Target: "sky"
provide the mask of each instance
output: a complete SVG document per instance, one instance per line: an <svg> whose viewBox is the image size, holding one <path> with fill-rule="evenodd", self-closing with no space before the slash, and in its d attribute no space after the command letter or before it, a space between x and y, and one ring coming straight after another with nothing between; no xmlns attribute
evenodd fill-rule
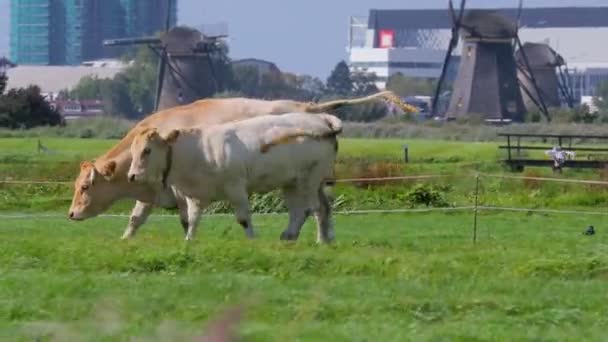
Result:
<svg viewBox="0 0 608 342"><path fill-rule="evenodd" d="M179 23L191 26L224 22L228 24L231 58L260 58L275 62L283 71L311 74L325 79L335 64L346 57L349 16L366 16L370 8L384 9L447 8L448 0L254 0L179 0L178 19ZM608 0L524 0L524 7L565 6L608 6ZM0 0L0 56L8 54L8 0ZM519 0L467 0L467 7L516 7Z"/></svg>

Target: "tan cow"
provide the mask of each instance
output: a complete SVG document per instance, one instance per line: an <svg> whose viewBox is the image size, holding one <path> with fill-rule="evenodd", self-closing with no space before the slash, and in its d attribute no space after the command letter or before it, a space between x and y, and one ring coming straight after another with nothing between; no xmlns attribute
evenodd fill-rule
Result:
<svg viewBox="0 0 608 342"><path fill-rule="evenodd" d="M162 138L156 129L145 130L134 138L131 148L132 161L128 175L129 181L146 183L160 190L168 186L173 187L186 197L188 214L188 229L186 240L193 240L202 209L215 201L228 200L235 209L236 219L241 224L249 238L253 238L254 234L249 205L249 194L253 192L263 193L276 189L281 189L289 212L289 226L281 235L281 239L296 240L303 224L310 214L314 212L318 226L317 240L321 243L332 241L334 234L331 225L331 209L323 191L325 180L332 175L337 152L337 136L342 130L342 123L337 117L327 114L289 113L280 115L267 115L223 124L172 131Z"/></svg>
<svg viewBox="0 0 608 342"><path fill-rule="evenodd" d="M140 122L114 147L94 161L81 163L80 172L74 183L74 197L68 214L71 220L82 220L97 216L109 208L116 201L127 197L137 201L133 209L123 238L131 237L146 220L155 204L165 208L178 208L183 228L187 230L187 211L183 197L169 189L159 191L146 185L127 182L127 173L131 160L129 149L134 137L145 128L156 127L162 135L176 128L186 128L204 124L209 125L239 120L262 115L295 112L319 113L334 110L340 107L384 99L397 103L406 111L414 111L414 108L402 102L391 92L386 91L358 99L329 101L324 103L307 103L285 100L269 101L243 98L207 99L161 111L151 115Z"/></svg>

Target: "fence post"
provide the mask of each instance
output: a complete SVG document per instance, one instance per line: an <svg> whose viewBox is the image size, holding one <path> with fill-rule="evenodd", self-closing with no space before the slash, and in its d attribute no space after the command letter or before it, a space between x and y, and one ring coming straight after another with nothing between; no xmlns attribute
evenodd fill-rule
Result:
<svg viewBox="0 0 608 342"><path fill-rule="evenodd" d="M409 162L409 147L406 143L404 146L403 144L404 158L404 162L407 163Z"/></svg>
<svg viewBox="0 0 608 342"><path fill-rule="evenodd" d="M476 184L475 185L475 192L474 209L474 213L473 234L473 243L476 244L477 236L477 229L478 211L478 207L479 187L479 174L476 174L475 179Z"/></svg>

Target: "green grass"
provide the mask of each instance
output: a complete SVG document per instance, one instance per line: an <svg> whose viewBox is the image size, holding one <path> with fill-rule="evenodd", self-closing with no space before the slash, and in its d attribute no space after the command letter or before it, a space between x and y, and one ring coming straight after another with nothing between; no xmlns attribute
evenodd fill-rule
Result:
<svg viewBox="0 0 608 342"><path fill-rule="evenodd" d="M478 244L472 245L472 212L449 213L336 216L337 245L317 247L310 221L297 244L282 244L277 239L287 220L283 215L254 217L260 238L249 242L231 217L204 216L197 241L186 245L177 217L153 216L132 242L118 241L127 221L127 217L103 217L73 224L63 217L71 201L71 185L0 185L0 340L15 341L47 340L66 341L186 340L202 333L206 323L227 307L244 302L250 306L239 331L249 341L286 341L521 340L604 340L608 317L606 285L608 278L608 216L572 215L543 215L485 212L479 216ZM496 143L470 143L404 139L400 140L341 139L337 171L340 178L446 173L454 178L382 184L338 185L334 191L338 210L387 209L425 206L408 202L418 186L437 193L450 206L472 205L475 172L504 173ZM48 155L37 155L37 139L0 139L0 179L73 181L81 160L96 158L116 142L110 140L42 138L42 143L56 153ZM603 211L608 202L608 187L483 178L480 187L480 205ZM566 170L561 178L605 179L603 172ZM253 204L262 211L278 207L275 197L257 198ZM7 218L8 213L59 214L56 218ZM109 213L127 213L134 202L125 200L113 206ZM552 176L550 169L530 168L526 175ZM589 238L580 233L589 225L594 225L599 233ZM410 146L410 163L403 164L402 144Z"/></svg>
<svg viewBox="0 0 608 342"><path fill-rule="evenodd" d="M429 157L448 158L457 155L467 161L475 161L481 159L491 159L497 157L497 143L475 143L403 139L353 139L346 138L340 139L339 156L355 158L371 156L380 159L396 159L401 160L403 156L402 144L408 144L410 149L410 155L413 161L422 160ZM115 144L118 140L96 139L44 138L40 138L42 145L58 153L49 156L37 154L37 146L38 138L0 138L0 155L8 155L43 156L51 160L65 160L77 155L86 158L93 158L102 154Z"/></svg>
<svg viewBox="0 0 608 342"><path fill-rule="evenodd" d="M85 158L92 158L102 154L108 149L114 145L119 140L101 139L83 139L61 138L49 138L44 137L40 138L0 138L0 156L17 155L43 157L48 158L48 160L57 160L57 161L69 159L74 156L81 156ZM37 146L39 139L44 146L56 153L48 155L42 154L38 154Z"/></svg>
<svg viewBox="0 0 608 342"><path fill-rule="evenodd" d="M455 161L462 161L473 162L481 160L496 159L498 152L498 143L486 143L454 142L427 140L372 139L340 139L339 154L344 157L365 158L372 156L376 158L403 160L403 145L407 143L409 150L410 157L414 162L426 161L431 158L438 161Z"/></svg>
<svg viewBox="0 0 608 342"><path fill-rule="evenodd" d="M335 193L339 198L339 210L390 208L400 208L404 206L409 192L418 184L422 183L431 186L439 186L445 201L451 205L471 205L474 188L473 174L477 172L494 173L503 173L506 169L500 164L501 154L496 143L473 143L419 140L401 140L341 139L337 172L338 178L384 177L389 176L439 174L456 176L447 179L387 183L381 186L361 184L357 186L339 186ZM91 159L102 154L117 142L112 140L44 138L42 143L56 153L47 155L36 153L37 139L0 139L0 180L47 180L69 182L64 185L42 185L38 184L18 185L0 184L0 212L18 212L65 211L69 206L73 191L70 183L74 180L82 160ZM488 205L564 208L601 206L608 204L608 187L571 185L492 179L484 179L481 186L482 202ZM577 170L567 169L561 177L568 178L600 180L608 176L597 170ZM528 168L523 175L555 177L549 168ZM261 199L257 208L281 207L275 195ZM126 213L132 208L132 201L122 201L111 209L111 213ZM410 151L410 163L403 163L402 144L408 144ZM222 206L220 212L229 212L229 208Z"/></svg>
<svg viewBox="0 0 608 342"><path fill-rule="evenodd" d="M450 340L603 340L608 319L605 288L608 277L608 237L604 230L608 221L606 217L547 216L510 214L482 214L479 219L478 244L471 243L472 213L449 214L337 216L336 221L338 244L328 247L314 245L314 229L309 222L297 244L279 243L278 236L287 219L283 216L255 217L259 238L249 242L231 218L205 217L196 242L185 244L176 218L154 218L133 241L122 242L118 240L126 218L102 218L76 224L62 219L4 219L0 221L0 338L25 341L40 336L82 340L127 340L133 337L162 341L201 334L206 321L231 305L244 302L250 305L239 332L251 341L320 340L354 341ZM595 224L599 233L591 238L580 234L588 224Z"/></svg>

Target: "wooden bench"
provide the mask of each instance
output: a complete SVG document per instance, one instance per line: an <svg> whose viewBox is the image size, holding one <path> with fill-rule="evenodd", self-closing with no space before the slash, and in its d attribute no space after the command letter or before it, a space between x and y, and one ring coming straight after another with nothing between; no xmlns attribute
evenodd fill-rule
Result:
<svg viewBox="0 0 608 342"><path fill-rule="evenodd" d="M577 157L573 160L566 160L562 167L579 168L604 168L608 166L608 148L576 146L573 146L573 139L604 141L608 142L608 136L590 135L548 134L499 133L498 135L506 138L507 145L500 145L498 149L507 150L507 158L502 161L509 166L511 170L521 172L527 166L544 166L553 168L554 164L553 160L547 156L543 159L528 158L522 155L524 151L545 151L550 150L555 146L560 146L563 150L577 152ZM522 145L521 140L526 138L534 138L541 139L544 143L551 139L557 143L549 146ZM586 154L580 152L592 152Z"/></svg>

